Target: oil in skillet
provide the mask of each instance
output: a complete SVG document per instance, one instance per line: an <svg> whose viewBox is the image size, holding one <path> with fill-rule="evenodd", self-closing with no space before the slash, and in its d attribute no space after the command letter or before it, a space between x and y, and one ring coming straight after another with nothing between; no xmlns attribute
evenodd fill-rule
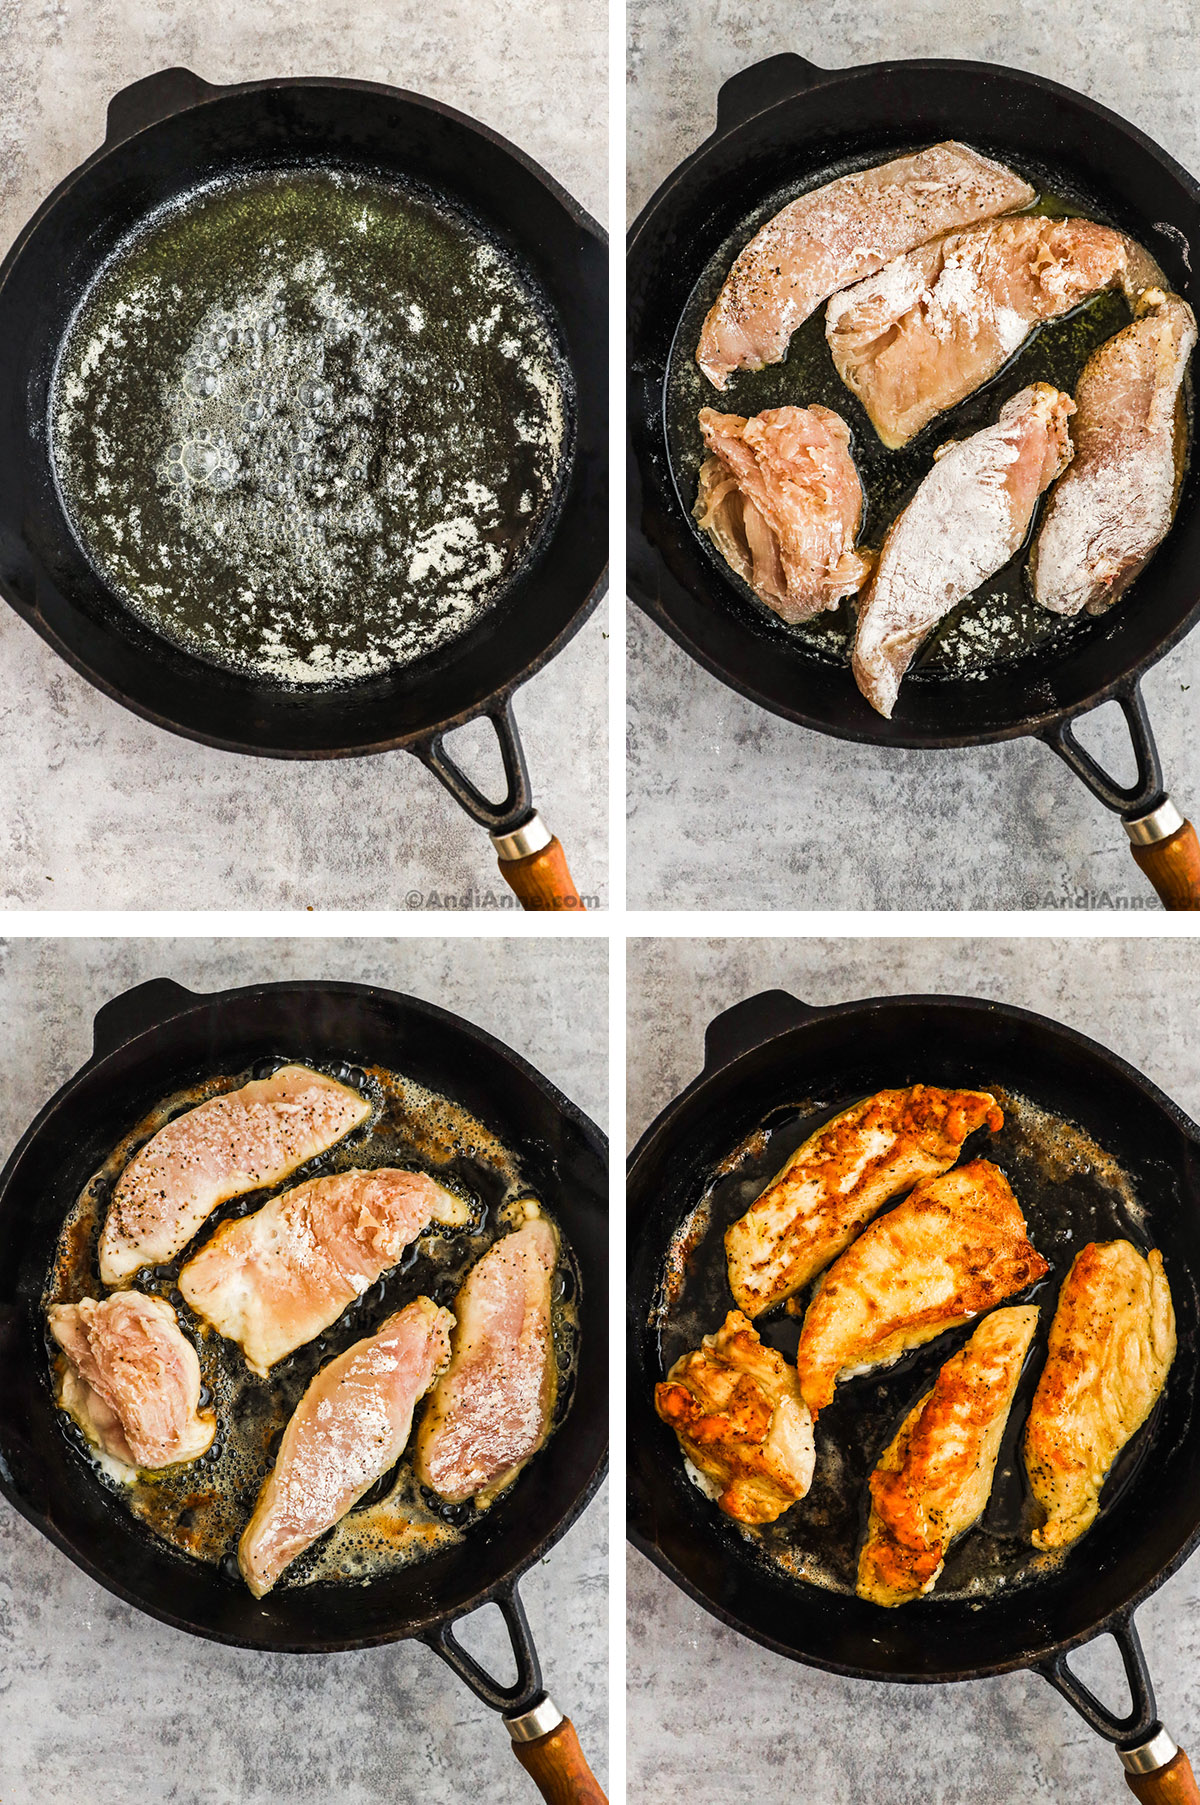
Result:
<svg viewBox="0 0 1200 1805"><path fill-rule="evenodd" d="M345 683L406 665L469 630L532 553L554 514L570 446L570 387L556 329L531 279L476 223L416 188L357 174L310 168L249 175L198 190L155 215L113 254L80 304L60 350L51 396L55 472L76 537L110 589L148 626L191 655L286 685Z"/></svg>
<svg viewBox="0 0 1200 1805"><path fill-rule="evenodd" d="M1041 1306L1038 1327L1001 1444L991 1499L979 1523L952 1548L933 1596L979 1603L996 1593L1032 1584L1057 1568L1072 1553L1041 1554L1029 1543L1036 1510L1025 1479L1019 1441L1041 1367L1057 1294L1075 1255L1087 1241L1126 1238L1144 1250L1152 1244L1138 1197L1122 1168L1083 1131L978 1075L1004 1108L1005 1126L995 1135L982 1129L966 1143L961 1159L989 1157L1005 1172L1021 1204L1031 1241L1051 1264L1049 1275L1016 1300ZM843 1383L815 1427L816 1467L810 1493L776 1522L755 1532L741 1531L711 1507L721 1532L775 1572L833 1591L853 1593L869 1507L868 1478L908 1411L930 1389L942 1364L967 1341L975 1324L942 1335L889 1368ZM804 1139L855 1098L816 1098L776 1109L728 1159L676 1233L656 1308L661 1371L718 1325L733 1306L726 1274L723 1235ZM1102 1511L1114 1508L1153 1441L1156 1415L1120 1454L1103 1493ZM763 1341L794 1362L801 1328L798 1319L777 1311L755 1322Z"/></svg>
<svg viewBox="0 0 1200 1805"><path fill-rule="evenodd" d="M200 1233L204 1239L219 1222L248 1214L278 1193L308 1178L360 1166L396 1165L427 1170L473 1206L468 1230L426 1234L324 1333L275 1366L265 1380L250 1372L237 1348L194 1316L178 1289L178 1273L191 1248L174 1261L139 1275L138 1287L168 1299L199 1354L206 1407L216 1407L217 1438L201 1460L156 1475L143 1473L130 1485L107 1480L119 1502L158 1536L183 1553L220 1566L239 1587L235 1548L292 1413L317 1370L422 1293L450 1306L469 1268L510 1224L513 1204L528 1194L518 1158L462 1107L383 1067L307 1061L361 1091L374 1104L372 1118L344 1141L272 1189L247 1195L218 1210ZM370 1580L461 1540L481 1518L473 1506L455 1510L418 1486L404 1459L346 1517L291 1565L281 1585ZM85 1187L61 1232L43 1304L104 1294L96 1273L96 1247L112 1187L128 1159L164 1122L214 1095L268 1075L289 1058L281 1053L239 1073L207 1079L173 1095L128 1133ZM578 1351L578 1271L563 1237L552 1322L559 1385L552 1434L570 1409ZM60 1424L93 1468L95 1455L64 1412Z"/></svg>
<svg viewBox="0 0 1200 1805"><path fill-rule="evenodd" d="M690 518L705 448L695 420L702 406L748 415L776 406L821 404L840 414L852 430L852 452L864 490L864 516L859 543L876 547L933 465L935 448L994 422L1003 403L1028 384L1043 380L1072 394L1088 356L1132 318L1127 302L1117 293L1102 293L1068 315L1039 328L997 376L959 406L939 416L898 452L883 447L862 405L839 378L826 342L824 305L793 336L786 361L759 371L739 371L719 393L700 372L693 358L701 324L736 255L761 224L797 194L880 159L869 157L828 167L815 179L775 193L738 226L706 265L684 309L670 355L663 398L668 449L679 500ZM1024 568L1040 509L1021 548L999 572L943 619L918 653L905 683L981 680L1052 643L1058 648L1103 630L1101 622L1055 615L1037 606L1028 592ZM786 638L817 661L847 663L856 624L852 601L799 626L785 626L729 567L697 529L716 572L741 595L757 630ZM1041 191L1028 213L1083 216L1110 223L1093 197L1069 193L1050 172L1022 166L1018 171Z"/></svg>

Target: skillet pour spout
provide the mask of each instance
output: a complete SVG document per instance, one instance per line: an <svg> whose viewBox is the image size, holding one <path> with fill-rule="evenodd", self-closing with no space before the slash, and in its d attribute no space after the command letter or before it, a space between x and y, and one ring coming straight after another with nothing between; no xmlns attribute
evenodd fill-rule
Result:
<svg viewBox="0 0 1200 1805"><path fill-rule="evenodd" d="M877 715L858 692L848 666L819 655L736 584L690 517L696 482L671 424L675 338L702 274L729 245L746 241L748 210L820 184L825 170L870 166L932 142L960 139L1132 236L1152 252L1174 290L1200 311L1200 183L1139 129L1085 96L1029 72L984 63L935 59L889 61L831 72L788 52L741 71L721 87L712 135L668 176L638 217L629 238L629 586L635 602L694 659L749 701L812 731L881 747L953 749L1030 736L1042 740L1126 826L1136 862L1169 910L1200 909L1200 842L1167 794L1140 686L1145 673L1193 629L1200 614L1200 470L1194 457L1182 483L1174 525L1119 607L1062 642L1052 639L1017 660L961 677L926 674L905 684L892 720ZM1127 719L1138 769L1133 785L1119 785L1084 749L1073 731L1081 718L1113 700ZM1011 368L994 379L997 402L1015 391L1021 380ZM722 405L738 408L736 379Z"/></svg>
<svg viewBox="0 0 1200 1805"><path fill-rule="evenodd" d="M280 78L217 87L178 67L146 77L112 98L105 143L47 197L0 266L0 594L55 652L98 689L156 726L220 749L257 757L327 759L405 750L417 758L493 841L504 879L528 909L577 909L583 906L560 845L538 820L512 702L517 689L544 668L581 628L604 593L607 558L607 243L601 228L543 168L497 133L436 100L380 84L337 78ZM123 604L85 552L71 525L56 478L49 425L55 365L74 313L110 257L152 217L208 184L311 164L420 186L477 227L509 256L552 328L565 383L566 428L555 496L539 534L490 603L462 633L405 664L354 682L288 688L247 669L224 668L167 641ZM442 743L455 728L479 719L492 721L503 762L505 794L493 801L466 777Z"/></svg>
<svg viewBox="0 0 1200 1805"><path fill-rule="evenodd" d="M734 1003L707 1026L703 1070L646 1130L630 1157L628 1178L628 1450L630 1539L671 1581L727 1626L784 1658L855 1678L903 1684L939 1684L1027 1670L1038 1672L1118 1752L1131 1790L1154 1805L1199 1805L1188 1759L1158 1720L1152 1682L1133 1618L1140 1605L1200 1547L1200 1404L1196 1396L1200 1300L1200 1128L1152 1083L1105 1047L1048 1018L992 1000L935 995L882 997L818 1007L775 989ZM992 1154L1013 1183L1033 1242L1052 1262L1042 1316L1082 1242L1121 1233L1161 1250L1176 1310L1178 1350L1161 1400L1083 1543L1050 1568L1002 1567L1004 1584L972 1590L976 1569L964 1566L950 1590L886 1611L854 1595L800 1579L731 1529L685 1475L674 1436L654 1413L653 1388L673 1359L727 1307L722 1228L745 1204L745 1181L777 1166L784 1146L763 1143L779 1132L799 1140L818 1122L879 1089L919 1082L1005 1092L1005 1128L991 1135ZM903 1399L922 1384L915 1368L881 1406L847 1388L839 1439L855 1512L867 1474L890 1437ZM1069 1666L1072 1652L1108 1633L1117 1641L1128 1682L1131 1708L1123 1715L1102 1703ZM1024 1533L1002 1499L995 1533L1025 1547ZM857 1516L834 1522L838 1545L857 1546ZM863 1452L857 1466L847 1444L856 1434Z"/></svg>

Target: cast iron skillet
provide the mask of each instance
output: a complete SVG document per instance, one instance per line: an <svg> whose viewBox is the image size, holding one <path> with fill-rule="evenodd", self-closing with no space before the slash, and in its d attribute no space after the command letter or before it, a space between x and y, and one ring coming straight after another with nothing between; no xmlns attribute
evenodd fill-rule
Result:
<svg viewBox="0 0 1200 1805"><path fill-rule="evenodd" d="M600 599L606 562L607 258L605 236L575 201L526 155L492 131L431 99L372 83L329 79L286 79L215 88L184 69L171 69L141 80L112 99L104 145L50 195L14 243L0 273L0 593L58 653L98 688L159 726L225 750L278 757L327 758L405 749L421 759L474 819L496 837L510 861L539 852L550 837L534 819L528 776L512 710L513 692L568 642ZM74 307L106 256L149 212L200 183L237 171L294 164L299 158L415 178L481 220L535 277L558 324L575 386L575 448L561 509L540 551L471 631L408 667L379 678L314 693L293 691L204 663L154 635L112 596L84 556L71 530L53 480L46 414L54 359ZM459 769L442 744L447 731L481 715L491 720L499 740L508 789L494 804Z"/></svg>
<svg viewBox="0 0 1200 1805"><path fill-rule="evenodd" d="M729 1626L788 1658L853 1677L906 1682L962 1681L1031 1667L1050 1681L1098 1732L1117 1745L1135 1791L1161 1805L1186 1805L1200 1796L1193 1790L1158 1790L1144 1777L1170 1765L1177 1789L1187 1761L1155 1720L1154 1694L1134 1622L1135 1609L1200 1543L1200 1409L1196 1396L1197 1273L1200 1269L1200 1130L1140 1074L1097 1044L1043 1017L999 1003L937 996L891 997L814 1009L780 990L746 999L708 1027L704 1070L646 1131L631 1156L629 1179L629 1516L631 1540L676 1584ZM1113 1511L1103 1512L1081 1546L1054 1574L974 1608L960 1600L928 1599L895 1611L775 1575L727 1533L717 1510L686 1480L675 1437L653 1412L653 1384L662 1377L652 1318L670 1237L704 1192L714 1169L775 1106L814 1097L847 1103L880 1088L920 1081L948 1085L1001 1084L1081 1128L1115 1158L1132 1181L1171 1279L1180 1345L1148 1446ZM1120 1646L1133 1704L1124 1718L1108 1710L1069 1669L1068 1652L1107 1631Z"/></svg>
<svg viewBox="0 0 1200 1805"><path fill-rule="evenodd" d="M183 1630L235 1646L281 1652L330 1652L420 1637L504 1720L540 1785L570 1788L547 1796L591 1804L603 1798L578 1750L573 1730L542 1690L539 1663L518 1591L518 1578L563 1535L591 1499L604 1472L607 1435L607 1143L592 1123L532 1068L488 1034L428 1003L362 984L281 982L198 997L169 980L152 980L104 1005L95 1019L93 1058L41 1109L0 1176L0 1490L25 1517L100 1584L136 1608ZM96 1479L62 1430L49 1382L40 1300L62 1220L81 1187L122 1134L163 1097L207 1074L238 1070L271 1055L381 1063L459 1102L519 1155L532 1190L545 1197L572 1246L581 1276L579 1363L573 1404L545 1452L464 1541L367 1586L281 1587L260 1601L214 1566L183 1556L143 1528ZM455 1622L489 1601L501 1608L512 1643L519 1677L502 1686L474 1661L454 1636Z"/></svg>
<svg viewBox="0 0 1200 1805"><path fill-rule="evenodd" d="M882 161L910 148L953 136L1020 165L1024 158L1062 173L1064 188L1096 195L1113 222L1148 246L1179 293L1200 307L1200 185L1140 131L1085 97L1035 75L984 64L942 60L889 62L830 73L787 53L743 71L719 90L716 131L660 187L631 229L629 260L630 592L647 614L714 675L764 708L818 732L883 746L958 747L1033 735L1045 741L1126 824L1139 862L1171 908L1200 908L1200 846L1167 795L1139 684L1143 674L1193 628L1200 608L1200 470L1193 458L1173 529L1127 600L1105 617L1102 630L975 681L907 684L890 722L869 708L847 669L819 662L719 574L679 497L671 472L665 431L664 378L676 325L700 272L758 199L847 157ZM1125 788L1100 768L1074 736L1076 719L1108 700L1117 700L1128 723L1137 763L1137 782ZM737 409L736 377L719 405Z"/></svg>

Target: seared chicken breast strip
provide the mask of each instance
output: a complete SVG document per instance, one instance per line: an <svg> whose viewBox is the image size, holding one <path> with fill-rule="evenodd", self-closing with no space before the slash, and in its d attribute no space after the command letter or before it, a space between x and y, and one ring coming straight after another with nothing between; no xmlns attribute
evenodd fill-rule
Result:
<svg viewBox="0 0 1200 1805"><path fill-rule="evenodd" d="M720 1510L741 1523L756 1525L774 1521L809 1491L815 1462L812 1420L803 1400L795 1370L775 1350L763 1345L751 1322L734 1310L719 1330L703 1338L701 1349L684 1354L671 1368L666 1381L656 1386L655 1405L660 1418L675 1431L687 1460L713 1484Z"/></svg>
<svg viewBox="0 0 1200 1805"><path fill-rule="evenodd" d="M289 1064L268 1077L212 1098L168 1122L132 1158L116 1184L101 1235L99 1249L100 1276L107 1286L121 1285L143 1266L169 1262L184 1248L215 1209L225 1201L282 1181L303 1164L336 1144L371 1115L371 1104L357 1091L307 1067Z"/></svg>
<svg viewBox="0 0 1200 1805"><path fill-rule="evenodd" d="M73 1417L89 1441L132 1477L135 1469L156 1470L197 1459L212 1443L217 1426L213 1411L200 1411L201 1375L197 1352L178 1326L174 1309L163 1299L125 1290L98 1301L88 1298L52 1306L47 1314L51 1335L66 1357L57 1392L59 1404Z"/></svg>
<svg viewBox="0 0 1200 1805"><path fill-rule="evenodd" d="M702 409L698 421L711 454L701 467L694 517L732 569L784 620L794 625L836 605L841 598L856 593L870 574L873 558L853 549L863 511L862 487L849 450L849 429L837 414L821 406L802 408L786 406L749 418Z"/></svg>
<svg viewBox="0 0 1200 1805"><path fill-rule="evenodd" d="M253 1214L224 1223L181 1271L178 1285L189 1306L227 1338L239 1344L251 1369L261 1374L332 1324L348 1306L399 1261L407 1247L433 1223L463 1227L470 1219L470 1208L425 1174L389 1168L349 1171L318 1178L282 1193Z"/></svg>
<svg viewBox="0 0 1200 1805"><path fill-rule="evenodd" d="M836 1384L893 1362L903 1354L986 1311L1044 1276L1048 1264L1028 1241L1021 1208L1001 1170L981 1158L918 1185L907 1198L867 1227L826 1273L804 1317L796 1361L802 1393L814 1418L832 1400Z"/></svg>
<svg viewBox="0 0 1200 1805"><path fill-rule="evenodd" d="M839 1255L883 1205L920 1181L946 1171L957 1160L967 1136L986 1124L993 1132L1003 1126L1003 1114L989 1093L918 1085L879 1092L844 1111L810 1136L725 1236L730 1288L740 1311L753 1318L797 1292Z"/></svg>
<svg viewBox="0 0 1200 1805"><path fill-rule="evenodd" d="M493 1244L471 1270L455 1302L456 1325L449 1365L433 1391L418 1430L413 1468L420 1482L451 1502L489 1501L513 1480L546 1439L554 1407L557 1378L551 1315L553 1278L559 1253L556 1230L537 1216Z"/></svg>
<svg viewBox="0 0 1200 1805"><path fill-rule="evenodd" d="M935 465L887 533L872 582L861 602L851 665L856 683L867 701L886 719L892 716L901 681L917 651L936 623L1006 563L1024 541L1039 496L1065 467L1072 453L1067 421L1075 406L1068 395L1040 382L1021 391L1003 406L996 424L942 449Z"/></svg>
<svg viewBox="0 0 1200 1805"><path fill-rule="evenodd" d="M1091 221L1024 215L954 232L892 261L876 275L830 300L825 331L838 373L862 403L885 446L902 447L939 413L958 404L998 373L1036 326L1065 314L1102 290L1121 287L1132 302L1148 287L1161 282L1161 272L1141 247L1116 231Z"/></svg>
<svg viewBox="0 0 1200 1805"><path fill-rule="evenodd" d="M857 1588L859 1597L892 1608L930 1592L940 1575L951 1543L979 1520L990 1496L1000 1445L1039 1313L1036 1305L999 1309L986 1317L963 1348L942 1366L934 1385L909 1412L870 1478L871 1512L866 1538L860 1555Z"/></svg>
<svg viewBox="0 0 1200 1805"><path fill-rule="evenodd" d="M954 228L1023 207L1035 199L1035 190L1010 170L958 142L947 141L827 183L789 203L757 232L737 257L705 321L696 354L698 364L719 390L737 367L756 369L784 360L792 333L834 292L880 269L890 259Z"/></svg>
<svg viewBox="0 0 1200 1805"><path fill-rule="evenodd" d="M1096 1520L1103 1486L1119 1453L1146 1420L1163 1390L1176 1350L1175 1321L1170 1289L1158 1250L1143 1256L1127 1240L1087 1244L1077 1255L1060 1292L1050 1332L1047 1359L1035 1393L1026 1428L1024 1454L1030 1486L1047 1517L1032 1535L1033 1544L1044 1551L1068 1546L1085 1533Z"/></svg>
<svg viewBox="0 0 1200 1805"><path fill-rule="evenodd" d="M351 1509L364 1493L398 1461L408 1441L414 1408L447 1362L453 1315L424 1296L387 1319L375 1335L357 1342L321 1370L306 1389L285 1430L274 1468L263 1486L255 1510L239 1542L238 1557L241 1573L256 1598L266 1594L289 1564Z"/></svg>
<svg viewBox="0 0 1200 1805"><path fill-rule="evenodd" d="M1153 287L1140 298L1136 321L1101 345L1086 363L1075 392L1076 413L1070 430L1076 453L1049 498L1029 563L1034 595L1041 606L1060 614L1099 613L1111 606L1139 574L1172 525L1186 460L1187 437L1183 379L1198 336L1193 311L1177 296Z"/></svg>

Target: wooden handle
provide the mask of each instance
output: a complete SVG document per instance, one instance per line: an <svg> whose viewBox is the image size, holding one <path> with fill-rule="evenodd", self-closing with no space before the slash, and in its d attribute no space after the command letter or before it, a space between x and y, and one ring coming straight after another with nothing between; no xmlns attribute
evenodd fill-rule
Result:
<svg viewBox="0 0 1200 1805"><path fill-rule="evenodd" d="M1186 1753L1180 1748L1170 1762L1149 1774L1137 1775L1126 1772L1125 1779L1130 1790L1147 1805L1200 1805L1200 1792Z"/></svg>
<svg viewBox="0 0 1200 1805"><path fill-rule="evenodd" d="M519 898L525 911L582 910L584 906L571 876L562 846L557 837L553 837L547 845L539 851L518 859L497 861L500 873Z"/></svg>
<svg viewBox="0 0 1200 1805"><path fill-rule="evenodd" d="M1131 848L1135 861L1151 882L1168 911L1200 910L1200 842L1191 823L1186 820L1182 827L1167 839L1146 845L1134 844Z"/></svg>
<svg viewBox="0 0 1200 1805"><path fill-rule="evenodd" d="M534 1780L544 1799L551 1805L607 1805L607 1798L591 1771L583 1754L573 1725L569 1719L564 1719L552 1732L532 1742L514 1742L512 1746L517 1759ZM1170 1798L1173 1805L1175 1796L1163 1794L1163 1800ZM1179 1794L1179 1800L1192 1796Z"/></svg>

